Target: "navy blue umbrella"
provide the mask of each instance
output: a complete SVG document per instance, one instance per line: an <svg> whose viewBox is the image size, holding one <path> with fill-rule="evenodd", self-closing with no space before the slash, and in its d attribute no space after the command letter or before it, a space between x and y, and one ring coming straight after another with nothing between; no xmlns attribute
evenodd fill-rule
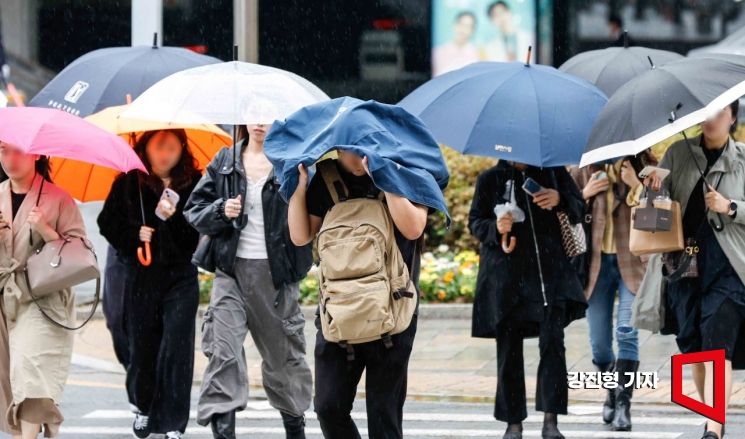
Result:
<svg viewBox="0 0 745 439"><path fill-rule="evenodd" d="M368 164L374 184L382 190L400 195L414 202L440 211L449 216L442 190L447 186L449 174L439 146L429 131L419 119L398 106L347 97L343 97L305 107L294 113L284 121L275 121L265 140L264 151L272 164L281 184L280 191L285 200L289 200L298 185L298 163L310 167L331 149L343 149L368 158Z"/></svg>
<svg viewBox="0 0 745 439"><path fill-rule="evenodd" d="M422 85L398 104L421 118L431 129L437 140L463 153L497 158L542 167L560 166L578 163L597 115L608 100L599 89L585 80L559 71L553 67L520 63L479 62L439 76Z"/></svg>
<svg viewBox="0 0 745 439"><path fill-rule="evenodd" d="M179 71L194 67L222 62L216 58L199 54L183 48L171 47L160 47L147 46L103 48L87 53L71 63L56 76L29 102L31 106L58 108L79 116L84 117L112 106L126 104L127 94L134 99L159 80Z"/></svg>

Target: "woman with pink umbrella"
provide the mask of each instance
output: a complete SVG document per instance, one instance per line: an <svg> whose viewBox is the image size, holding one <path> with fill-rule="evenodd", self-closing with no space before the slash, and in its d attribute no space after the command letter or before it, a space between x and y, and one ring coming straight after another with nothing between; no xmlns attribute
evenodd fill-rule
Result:
<svg viewBox="0 0 745 439"><path fill-rule="evenodd" d="M0 108L0 165L7 178L0 185L0 290L3 296L0 307L0 429L19 439L36 438L42 430L45 437L56 437L63 419L59 406L69 369L74 339L75 307L74 294L69 286L47 295L37 295L30 287L24 272L28 259L47 243L65 237L85 237L84 225L78 206L69 194L51 182L46 154L92 162L124 171L135 168L144 169L140 160L123 140L93 126L81 119L57 110L29 108Z"/></svg>

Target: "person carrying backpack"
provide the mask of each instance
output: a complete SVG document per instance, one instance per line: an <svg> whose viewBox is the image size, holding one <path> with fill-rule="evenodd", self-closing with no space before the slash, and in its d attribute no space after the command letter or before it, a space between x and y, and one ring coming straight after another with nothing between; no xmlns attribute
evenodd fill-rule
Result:
<svg viewBox="0 0 745 439"><path fill-rule="evenodd" d="M316 316L315 376L316 388L314 405L324 437L328 439L361 438L350 415L361 374L366 371L366 400L369 438L402 438L402 407L406 396L407 370L417 325L418 283L422 237L427 219L427 208L394 193L382 192L373 184L366 158L339 148L338 159L327 159L317 164L317 172L308 186L308 172L302 164L298 165L299 179L297 187L289 202L288 219L291 239L295 245L305 245L315 238L319 257L320 304Z"/></svg>

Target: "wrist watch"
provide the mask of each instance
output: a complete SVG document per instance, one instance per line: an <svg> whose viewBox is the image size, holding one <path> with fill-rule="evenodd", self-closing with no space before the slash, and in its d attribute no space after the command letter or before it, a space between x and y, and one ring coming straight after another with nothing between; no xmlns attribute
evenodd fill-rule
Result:
<svg viewBox="0 0 745 439"><path fill-rule="evenodd" d="M728 215L729 216L733 218L736 216L737 212L737 208L738 206L736 202L731 200L730 199Z"/></svg>

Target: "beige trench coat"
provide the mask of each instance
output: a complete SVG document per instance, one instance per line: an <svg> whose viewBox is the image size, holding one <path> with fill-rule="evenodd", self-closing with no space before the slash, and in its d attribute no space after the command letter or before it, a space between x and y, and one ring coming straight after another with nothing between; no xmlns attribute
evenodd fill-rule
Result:
<svg viewBox="0 0 745 439"><path fill-rule="evenodd" d="M3 294L0 328L0 392L0 416L0 427L7 432L16 432L19 427L18 412L20 405L25 415L30 409L20 404L28 399L47 399L58 405L67 377L71 359L74 336L72 332L54 325L45 319L28 293L20 274L33 250L29 242L30 228L26 220L29 213L39 199L39 205L47 223L61 235L85 236L84 224L79 209L70 195L51 183L45 181L39 198L42 179L38 174L14 218L12 212L10 181L0 182L0 212L5 219L13 218L10 228L0 229L0 288ZM63 324L71 325L75 322L74 297L70 288L40 299L39 303L51 317ZM55 406L42 408L41 413L35 400L31 405L35 406L32 422L45 424L46 436L55 435L62 418ZM33 231L34 249L42 242L42 237Z"/></svg>

